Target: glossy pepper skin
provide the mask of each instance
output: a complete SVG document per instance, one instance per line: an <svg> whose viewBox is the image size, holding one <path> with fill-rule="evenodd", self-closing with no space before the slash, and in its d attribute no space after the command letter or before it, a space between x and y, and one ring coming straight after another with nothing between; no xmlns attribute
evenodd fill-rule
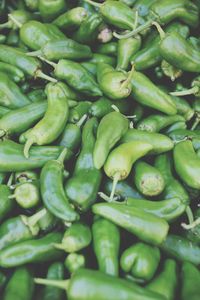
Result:
<svg viewBox="0 0 200 300"><path fill-rule="evenodd" d="M26 22L20 29L20 38L23 43L29 48L33 50L38 50L43 46L49 41L57 40L61 39L65 39L65 35L53 24L45 24L38 21L32 21Z"/></svg>
<svg viewBox="0 0 200 300"><path fill-rule="evenodd" d="M193 300L198 300L199 296L199 287L198 289L200 282L200 273L197 267L196 267L192 264L188 262L184 262L182 265L181 273L182 285L181 294L182 300L190 299Z"/></svg>
<svg viewBox="0 0 200 300"><path fill-rule="evenodd" d="M131 91L131 86L130 77L132 73L132 72L124 74L122 71L118 71L116 70L111 66L107 64L103 63L99 63L97 66L97 79L100 88L107 97L114 100L118 100L126 98L130 95Z"/></svg>
<svg viewBox="0 0 200 300"><path fill-rule="evenodd" d="M5 74L0 72L0 104L6 107L11 109L15 109L30 104L30 100L23 94L17 84L13 81Z"/></svg>
<svg viewBox="0 0 200 300"><path fill-rule="evenodd" d="M45 22L49 22L51 21L58 16L64 11L67 9L66 3L65 0L39 0L38 3L38 9L42 18Z"/></svg>
<svg viewBox="0 0 200 300"><path fill-rule="evenodd" d="M104 164L107 158L110 151L126 132L128 129L128 119L122 114L118 112L109 112L111 113L105 115L101 120L98 127L97 132L97 138L95 142L94 150L93 155L94 164L97 169L100 169Z"/></svg>
<svg viewBox="0 0 200 300"><path fill-rule="evenodd" d="M191 263L197 266L200 264L200 247L195 243L181 236L170 234L169 234L164 242L161 246L161 249L169 255L175 257L177 260L182 261L186 261Z"/></svg>
<svg viewBox="0 0 200 300"><path fill-rule="evenodd" d="M35 180L36 181L28 182L24 182L20 184L15 187L14 194L12 195L12 199L14 198L20 207L24 208L25 209L30 209L39 205L40 201L40 195L39 186L39 182Z"/></svg>
<svg viewBox="0 0 200 300"><path fill-rule="evenodd" d="M21 133L28 129L37 121L41 118L42 118L47 108L47 104L46 101L40 101L42 102L31 103L21 108L16 109L9 112L0 119L0 134L6 136L12 136L12 135Z"/></svg>
<svg viewBox="0 0 200 300"><path fill-rule="evenodd" d="M173 149L174 145L170 138L162 134L156 133L146 132L135 129L127 129L129 130L125 133L120 142L124 143L132 141L142 141L148 143L152 145L152 149L148 152L152 154L157 154L169 151L172 149Z"/></svg>
<svg viewBox="0 0 200 300"><path fill-rule="evenodd" d="M171 222L175 220L184 213L186 208L186 204L184 204L180 198L172 198L164 200L158 200L154 201L148 200L143 199L131 198L128 197L125 202L128 206L132 206L145 211L163 219L167 221L167 222Z"/></svg>
<svg viewBox="0 0 200 300"><path fill-rule="evenodd" d="M34 17L30 12L26 11L23 9L18 9L13 11L9 14L8 15L8 21L5 23L0 24L0 30L3 29L17 30L19 28L16 23L23 24L30 20L34 18Z"/></svg>
<svg viewBox="0 0 200 300"><path fill-rule="evenodd" d="M77 223L74 223L68 228L64 234L62 241L60 244L55 244L55 247L59 249L63 250L68 253L74 253L79 251L87 247L91 242L92 236L90 228L86 224L79 222L75 222Z"/></svg>
<svg viewBox="0 0 200 300"><path fill-rule="evenodd" d="M62 234L57 232L52 232L41 238L36 240L30 240L22 242L16 244L6 248L0 251L0 266L4 268L11 268L19 266L30 263L36 263L55 260L55 259L59 259L62 255L61 251L57 250L54 246L55 243L60 243L62 236Z"/></svg>
<svg viewBox="0 0 200 300"><path fill-rule="evenodd" d="M42 46L40 50L34 51L29 53L30 56L41 56L49 60L57 61L60 59L69 59L77 61L85 59L88 59L92 57L92 53L90 49L87 45L83 45L71 39L67 38L63 39L60 39L56 41L51 41L51 40L44 45Z"/></svg>
<svg viewBox="0 0 200 300"><path fill-rule="evenodd" d="M174 159L175 169L177 173L180 177L188 186L193 188L200 189L200 163L199 158L195 152L191 141L187 140L189 141L183 141L177 144L174 149Z"/></svg>
<svg viewBox="0 0 200 300"><path fill-rule="evenodd" d="M10 300L14 299L19 300L31 300L33 296L34 290L34 283L32 275L30 271L27 267L20 267L15 270L9 280L4 292L2 300ZM20 284L20 289L19 286L19 282Z"/></svg>
<svg viewBox="0 0 200 300"><path fill-rule="evenodd" d="M161 41L159 46L160 52L163 58L172 65L184 71L191 72L197 72L197 74L200 70L200 56L199 51L198 51L193 47L177 32L170 32L172 33L166 34L166 36Z"/></svg>
<svg viewBox="0 0 200 300"><path fill-rule="evenodd" d="M60 280L64 279L64 266L62 262L54 262L48 267L47 276L46 278L52 280ZM64 292L60 289L55 287L47 286L41 291L41 297L38 299L43 300L49 300L53 299L56 300L60 300L64 298Z"/></svg>
<svg viewBox="0 0 200 300"><path fill-rule="evenodd" d="M17 83L19 82L23 82L25 79L24 73L18 68L10 64L2 62L0 62L0 72L5 73L6 73L7 76L13 81Z"/></svg>
<svg viewBox="0 0 200 300"><path fill-rule="evenodd" d="M29 160L25 158L23 152L23 145L21 145L10 140L5 140L0 143L0 172L13 172L20 171L31 170L42 167L47 161L53 159L57 159L63 148L64 147L54 146L31 147L30 154Z"/></svg>
<svg viewBox="0 0 200 300"><path fill-rule="evenodd" d="M97 45L99 46L96 49L97 53L99 53L112 56L116 56L118 45L118 43L116 42L109 42L109 43Z"/></svg>
<svg viewBox="0 0 200 300"><path fill-rule="evenodd" d="M47 281L43 279L35 279L35 283L46 284L51 284L57 286L66 290L68 299L71 300L77 300L81 299L93 300L96 298L99 300L107 300L109 294L109 300L128 300L132 299L143 300L164 300L164 297L146 290L130 282L123 279L108 275L101 272L87 269L80 269L75 272L70 280L62 281Z"/></svg>
<svg viewBox="0 0 200 300"><path fill-rule="evenodd" d="M93 246L96 257L97 258L98 266L99 271L100 271L113 276L118 276L119 272L119 264L118 260L120 243L120 233L118 227L110 221L103 218L97 218L94 222L92 226L93 242Z"/></svg>
<svg viewBox="0 0 200 300"><path fill-rule="evenodd" d="M83 128L82 137L82 147L78 158L75 167L74 172L71 178L66 182L65 189L66 194L72 203L82 211L87 211L90 207L96 200L97 193L101 182L101 174L100 170L96 169L94 165L93 158L93 154L95 142L95 132L98 125L96 118L90 118L85 124Z"/></svg>
<svg viewBox="0 0 200 300"><path fill-rule="evenodd" d="M98 85L92 75L78 63L68 60L61 59L55 67L54 73L57 78L62 79L67 82L70 86L79 92L83 93L88 96L102 96L102 92L99 88Z"/></svg>
<svg viewBox="0 0 200 300"><path fill-rule="evenodd" d="M140 192L146 196L155 196L160 194L163 190L165 186L165 182L164 178L158 169L157 169L153 166L143 161L137 161L134 167L134 182L139 192Z"/></svg>
<svg viewBox="0 0 200 300"><path fill-rule="evenodd" d="M146 287L146 289L161 295L165 297L166 300L173 300L175 296L176 286L177 288L177 282L176 263L175 261L171 259L167 259L164 263L164 267L160 274L157 275Z"/></svg>
<svg viewBox="0 0 200 300"><path fill-rule="evenodd" d="M125 273L130 273L134 278L141 279L145 281L147 281L151 279L154 275L158 267L160 259L160 252L158 248L149 245L144 243L139 242L127 248L124 252L123 252L120 260L120 264L122 269Z"/></svg>
<svg viewBox="0 0 200 300"><path fill-rule="evenodd" d="M83 21L87 18L88 14L85 8L81 7L76 7L69 10L67 11L56 18L53 22L53 24L54 24L59 28L66 31L67 30L74 29L72 30L79 28Z"/></svg>
<svg viewBox="0 0 200 300"><path fill-rule="evenodd" d="M4 184L0 184L0 193L1 197L0 214L0 222L4 219L13 208L15 203L14 203L12 199L9 198L9 197L11 194L10 188L6 185Z"/></svg>
<svg viewBox="0 0 200 300"><path fill-rule="evenodd" d="M64 167L63 162L67 152L65 148L57 160L52 160L47 162L42 169L40 177L41 193L43 202L46 207L52 214L61 219L67 222L72 222L79 219L79 216L74 210L66 196L63 186L63 171Z"/></svg>
<svg viewBox="0 0 200 300"><path fill-rule="evenodd" d="M141 209L136 208L134 207L130 207L125 204L113 203L101 203L93 205L92 209L93 213L105 218L109 220L115 224L123 228L132 233L138 237L143 241L154 245L158 245L162 243L166 239L169 227L166 221L149 213L145 212Z"/></svg>
<svg viewBox="0 0 200 300"><path fill-rule="evenodd" d="M167 114L168 115L174 115L178 112L176 106L173 101L172 97L163 91L154 84L147 76L142 73L135 71L132 75L131 83L132 87L131 97L141 104L145 106L150 107L157 110Z"/></svg>
<svg viewBox="0 0 200 300"><path fill-rule="evenodd" d="M42 145L50 143L55 140L62 132L66 124L68 118L69 110L68 99L66 95L65 89L65 85L61 83L50 83L46 86L45 91L47 95L48 103L48 107L43 118L31 129L24 133L23 136L26 140L24 150L24 154L27 159L29 156L29 150L32 145L36 143L38 145ZM53 123L53 128L52 126Z"/></svg>

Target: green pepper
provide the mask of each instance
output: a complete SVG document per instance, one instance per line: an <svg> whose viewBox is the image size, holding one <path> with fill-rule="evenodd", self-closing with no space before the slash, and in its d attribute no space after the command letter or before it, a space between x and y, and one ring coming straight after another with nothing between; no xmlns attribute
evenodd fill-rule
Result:
<svg viewBox="0 0 200 300"><path fill-rule="evenodd" d="M102 90L105 95L111 99L116 100L126 98L130 95L131 91L131 79L133 71L133 69L128 73L123 73L125 72L115 70L113 67L107 64L103 63L99 63L97 66L97 80L99 84L100 89Z"/></svg>
<svg viewBox="0 0 200 300"><path fill-rule="evenodd" d="M172 96L173 100L176 105L177 109L177 113L185 118L186 121L188 121L192 118L194 114L194 110L186 100L182 98L174 96Z"/></svg>
<svg viewBox="0 0 200 300"><path fill-rule="evenodd" d="M48 300L53 300L51 299L58 300L62 300L64 297L64 292L60 289L55 287L47 286L41 291L41 293L39 299ZM53 262L48 268L47 273L47 277L45 278L52 280L60 280L64 279L64 267L62 263L60 262Z"/></svg>
<svg viewBox="0 0 200 300"><path fill-rule="evenodd" d="M70 253L65 260L65 266L69 272L71 274L78 270L78 269L86 267L85 266L85 257L81 254L74 253Z"/></svg>
<svg viewBox="0 0 200 300"><path fill-rule="evenodd" d="M22 267L16 269L9 280L4 292L2 300L13 300L11 299L20 300L30 300L33 298L34 290L34 283L32 275L30 271L27 267Z"/></svg>
<svg viewBox="0 0 200 300"><path fill-rule="evenodd" d="M176 263L175 261L171 259L167 259L164 263L164 267L161 273L156 276L146 287L147 290L154 292L163 296L166 300L170 300L174 299L177 285Z"/></svg>
<svg viewBox="0 0 200 300"><path fill-rule="evenodd" d="M194 214L195 221L194 219L193 224L196 225L189 228L185 228L187 229L186 236L187 238L193 242L198 243L196 244L200 245L200 227L199 223L195 224L195 222L197 222L199 220L200 216L200 208L197 208Z"/></svg>
<svg viewBox="0 0 200 300"><path fill-rule="evenodd" d="M164 220L150 213L145 212L143 209L136 208L132 206L127 206L126 204L114 203L101 203L93 205L92 209L93 213L105 218L109 220L115 224L125 229L135 235L141 240L148 243L155 245L159 245L166 239L169 228L168 223Z"/></svg>
<svg viewBox="0 0 200 300"><path fill-rule="evenodd" d="M60 79L62 79L67 82L67 84L76 90L88 96L102 96L102 92L99 88L99 87L94 78L88 71L77 62L61 59L57 64L53 63L50 64L54 67L54 72L56 77Z"/></svg>
<svg viewBox="0 0 200 300"><path fill-rule="evenodd" d="M0 62L0 72L4 73L5 72L8 77L13 81L17 83L20 82L24 81L25 79L24 73L18 68L10 64L2 62Z"/></svg>
<svg viewBox="0 0 200 300"><path fill-rule="evenodd" d="M20 183L34 182L38 180L39 178L38 173L37 175L36 171L31 171L25 170L27 171L20 172L16 172L14 176L15 182L15 183L19 184L18 183L22 184Z"/></svg>
<svg viewBox="0 0 200 300"><path fill-rule="evenodd" d="M152 5L157 2L159 1L157 0L137 0L134 6L135 9L138 10L139 15L142 16L146 16L148 15Z"/></svg>
<svg viewBox="0 0 200 300"><path fill-rule="evenodd" d="M171 222L175 220L179 217L185 212L186 208L186 204L179 198L169 198L165 200L157 201L144 200L140 199L130 198L128 197L125 202L127 205L133 207L144 210L145 212L150 213L167 221L167 222Z"/></svg>
<svg viewBox="0 0 200 300"><path fill-rule="evenodd" d="M200 247L195 243L181 236L171 234L167 236L167 237L163 244L161 245L161 249L169 255L172 256L181 261L186 261L198 266L200 263Z"/></svg>
<svg viewBox="0 0 200 300"><path fill-rule="evenodd" d="M56 139L62 132L66 124L68 117L69 112L68 99L65 92L65 85L60 82L55 84L54 83L50 83L46 86L45 91L47 95L48 103L48 107L42 120L39 121L34 127L23 134L24 139L26 140L24 148L24 154L27 159L29 156L29 151L32 145L35 143L38 145L42 145L50 143ZM52 126L53 123L53 128Z"/></svg>
<svg viewBox="0 0 200 300"><path fill-rule="evenodd" d="M41 56L45 58L46 59L56 61L60 59L69 59L77 61L84 59L90 58L92 57L92 53L89 47L85 45L80 44L72 39L66 38L65 39L61 39L53 41L50 40L43 45L40 50L35 51L31 52L28 53L29 56L36 56L40 57Z"/></svg>
<svg viewBox="0 0 200 300"><path fill-rule="evenodd" d="M79 28L85 19L87 18L88 14L86 9L82 7L76 7L71 9L57 17L53 22L57 27L63 30L72 30Z"/></svg>
<svg viewBox="0 0 200 300"><path fill-rule="evenodd" d="M54 146L31 147L30 154L29 160L25 158L23 152L23 145L21 145L10 140L0 141L0 172L14 172L19 171L30 170L42 167L48 160L56 159L59 155L64 147Z"/></svg>
<svg viewBox="0 0 200 300"><path fill-rule="evenodd" d="M83 299L92 300L96 299L101 300L107 300L109 294L109 300L127 300L131 299L144 300L164 300L165 298L155 293L148 291L141 287L126 280L105 274L101 272L88 269L80 269L75 272L70 280L61 281L51 280L47 280L40 278L36 278L35 281L36 283L41 284L50 285L62 288L66 291L68 299L71 300L76 300Z"/></svg>
<svg viewBox="0 0 200 300"><path fill-rule="evenodd" d="M172 32L170 33L165 35L165 36L161 41L159 47L160 52L163 58L172 65L184 71L193 72L199 72L200 70L200 56L199 51L198 51L194 48L177 32Z"/></svg>
<svg viewBox="0 0 200 300"><path fill-rule="evenodd" d="M96 52L102 54L113 56L116 56L118 45L118 43L114 42L108 42L110 43L102 44L98 45L96 49Z"/></svg>
<svg viewBox="0 0 200 300"><path fill-rule="evenodd" d="M139 279L146 281L150 280L154 275L158 267L160 259L160 252L158 248L144 243L139 242L135 244L134 244L128 248L123 252L121 257L120 260L120 265L122 269L125 273L130 273L134 278Z"/></svg>
<svg viewBox="0 0 200 300"><path fill-rule="evenodd" d="M34 79L39 77L50 81L57 82L56 80L48 76L41 71L41 65L38 59L37 59L33 57L29 57L22 49L16 48L11 47L6 45L0 45L0 61L6 63L10 64L16 67L17 67L23 71L25 75L28 75L34 78Z"/></svg>
<svg viewBox="0 0 200 300"><path fill-rule="evenodd" d="M69 111L69 122L71 123L75 123L79 122L84 115L87 115L92 104L90 101L80 101L76 106Z"/></svg>
<svg viewBox="0 0 200 300"><path fill-rule="evenodd" d="M1 184L0 185L0 193L1 197L0 214L0 221L2 221L8 214L12 210L14 206L14 202L13 201L10 197L11 193L10 189L7 185Z"/></svg>
<svg viewBox="0 0 200 300"><path fill-rule="evenodd" d="M153 166L143 161L137 161L134 167L134 181L135 185L139 192L140 192L146 196L154 196L158 195L164 190L165 186L165 182L164 178L159 170Z"/></svg>
<svg viewBox="0 0 200 300"><path fill-rule="evenodd" d="M200 147L200 131L198 130L190 131L192 130L182 129L178 129L169 133L168 136L175 142L173 143L178 143L185 140L190 140L192 143L195 150L198 150Z"/></svg>
<svg viewBox="0 0 200 300"><path fill-rule="evenodd" d="M36 21L32 20L34 21L29 21L24 24L20 29L20 40L29 48L33 50L38 50L42 47L48 42L50 41L54 41L62 39L65 39L65 35L53 24L47 24Z"/></svg>
<svg viewBox="0 0 200 300"><path fill-rule="evenodd" d="M191 141L187 140L189 141L183 141L177 144L174 148L174 159L175 169L177 173L180 177L188 186L193 188L200 189L200 162L198 157L194 150L193 146Z"/></svg>
<svg viewBox="0 0 200 300"><path fill-rule="evenodd" d="M34 89L27 93L27 95L31 102L38 102L44 100L46 100L46 95L44 91L45 90L41 88L38 88Z"/></svg>
<svg viewBox="0 0 200 300"><path fill-rule="evenodd" d="M16 84L16 83L9 78L6 74L0 72L0 103L4 106L8 108L13 109L19 108L24 106L30 104L30 102L28 98L22 93L20 89Z"/></svg>
<svg viewBox="0 0 200 300"><path fill-rule="evenodd" d="M92 226L93 242L93 246L95 254L97 259L98 265L98 269L103 272L110 275L114 276L118 276L119 272L119 265L118 261L120 242L120 233L118 227L114 224L108 220L101 218L96 218Z"/></svg>
<svg viewBox="0 0 200 300"><path fill-rule="evenodd" d="M43 209L38 212L30 217L23 215L8 219L1 224L0 227L0 250L24 241L29 240L33 238L38 235L39 231L39 227L37 223L38 223L39 219L46 213L46 209Z"/></svg>
<svg viewBox="0 0 200 300"><path fill-rule="evenodd" d="M17 244L9 246L4 249L0 251L0 266L4 268L11 268L19 266L30 263L38 263L42 262L51 261L62 257L62 252L58 250L53 245L60 242L63 234L56 232L52 232L41 238L33 240L29 240L17 243Z"/></svg>
<svg viewBox="0 0 200 300"><path fill-rule="evenodd" d="M198 269L192 264L188 262L184 262L182 266L181 273L182 284L181 293L181 299L184 300L190 299L193 300L198 300L199 298L199 290L200 278L200 274L199 269Z"/></svg>
<svg viewBox="0 0 200 300"><path fill-rule="evenodd" d="M93 53L92 57L89 61L90 63L99 64L103 63L108 64L112 66L115 66L116 62L115 58L104 54L97 53Z"/></svg>
<svg viewBox="0 0 200 300"><path fill-rule="evenodd" d="M94 76L96 76L97 72L97 65L94 63L89 62L85 61L87 62L81 62L81 66L85 68L86 70Z"/></svg>
<svg viewBox="0 0 200 300"><path fill-rule="evenodd" d="M46 233L51 231L58 225L59 221L59 219L58 219L48 211L46 211L46 214L40 218L39 222L38 220L38 225L40 229L43 232L41 233Z"/></svg>
<svg viewBox="0 0 200 300"><path fill-rule="evenodd" d="M137 36L132 38L120 40L118 41L117 56L117 65L116 67L119 71L120 69L124 70L127 70L130 63L130 58L137 53L141 46L141 40L140 36Z"/></svg>
<svg viewBox="0 0 200 300"><path fill-rule="evenodd" d="M38 9L38 1L40 0L24 0L26 6L30 11L34 11Z"/></svg>
<svg viewBox="0 0 200 300"><path fill-rule="evenodd" d="M95 131L97 127L97 122L96 118L90 118L86 123L83 128L82 137L82 147L80 153L76 162L74 171L72 176L67 182L65 186L65 191L67 196L74 205L80 209L78 210L84 211L88 210L91 206L96 200L97 194L101 181L101 174L100 170L96 169L94 165L93 158L93 154L95 142Z"/></svg>
<svg viewBox="0 0 200 300"><path fill-rule="evenodd" d="M16 109L9 112L0 119L0 135L3 136L12 136L12 135L21 133L28 129L37 121L43 116L47 108L47 104L45 100L40 102L32 103L25 106L21 108Z"/></svg>
<svg viewBox="0 0 200 300"><path fill-rule="evenodd" d="M170 151L174 146L173 142L166 136L162 134L156 133L147 132L134 129L129 129L122 138L120 142L125 143L132 141L142 141L148 143L152 145L152 150L150 150L149 154L157 154L165 152Z"/></svg>
<svg viewBox="0 0 200 300"><path fill-rule="evenodd" d="M41 193L44 204L49 211L54 215L59 218L67 222L72 222L79 219L79 215L75 212L73 208L69 203L64 191L63 184L63 170L64 166L63 163L68 149L64 149L57 160L52 160L47 162L44 166L41 172L40 178L41 188Z"/></svg>
<svg viewBox="0 0 200 300"><path fill-rule="evenodd" d="M104 164L107 158L110 151L120 139L126 132L128 129L128 120L125 116L118 112L111 112L103 117L98 127L97 132L97 138L95 143L93 155L94 165L97 169L100 169Z"/></svg>
<svg viewBox="0 0 200 300"><path fill-rule="evenodd" d="M86 44L90 44L96 40L98 35L100 26L101 26L103 21L101 17L98 13L94 12L86 18L84 18L84 19L77 31L72 35L72 38L76 41L80 43Z"/></svg>
<svg viewBox="0 0 200 300"><path fill-rule="evenodd" d="M129 175L131 171L132 167L136 160L145 155L153 148L151 144L139 141L138 142L134 141L130 141L132 142L123 143L121 144L112 151L109 155L104 166L104 170L107 176L113 179L113 188L110 197L110 202L113 199L115 191L115 187L118 181L126 179Z"/></svg>
<svg viewBox="0 0 200 300"><path fill-rule="evenodd" d="M19 28L19 24L21 27L21 25L34 18L32 14L27 11L23 10L15 10L8 14L8 21L6 23L0 24L0 30L3 29L7 28L13 30L15 30Z"/></svg>
<svg viewBox="0 0 200 300"><path fill-rule="evenodd" d="M185 124L185 119L183 116L177 115L170 116L158 114L151 114L151 115L140 121L137 126L137 129L142 130L153 132L158 132L167 127L177 122L184 122Z"/></svg>
<svg viewBox="0 0 200 300"><path fill-rule="evenodd" d="M134 71L132 75L131 83L132 87L132 90L131 97L141 104L152 108L160 111L167 114L168 115L174 115L177 113L177 109L172 97L156 86L147 76L142 73Z"/></svg>
<svg viewBox="0 0 200 300"><path fill-rule="evenodd" d="M166 183L165 188L161 196L165 199L175 199L177 198L181 200L180 208L180 210L183 205L188 205L189 203L189 196L186 189L184 187L174 176L172 170L172 162L170 156L167 154L163 154L156 157L155 164L156 168L160 171L164 178Z"/></svg>
<svg viewBox="0 0 200 300"><path fill-rule="evenodd" d="M42 18L45 22L50 22L58 16L64 11L67 9L65 0L39 0L38 3L38 9L40 14Z"/></svg>
<svg viewBox="0 0 200 300"><path fill-rule="evenodd" d="M84 223L76 222L78 223L73 223L66 231L60 244L55 244L55 247L59 249L63 250L69 253L73 253L81 250L88 246L91 242L92 237L90 228L85 224Z"/></svg>
<svg viewBox="0 0 200 300"><path fill-rule="evenodd" d="M0 34L0 44L4 44L6 41L6 36L2 34Z"/></svg>

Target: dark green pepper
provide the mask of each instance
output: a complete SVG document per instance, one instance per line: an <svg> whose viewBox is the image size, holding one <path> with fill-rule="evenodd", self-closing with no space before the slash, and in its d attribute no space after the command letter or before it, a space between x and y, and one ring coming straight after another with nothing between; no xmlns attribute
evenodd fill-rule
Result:
<svg viewBox="0 0 200 300"><path fill-rule="evenodd" d="M134 244L128 248L123 252L121 257L120 260L120 265L122 269L125 273L130 273L134 278L139 279L146 281L151 279L154 275L158 267L160 259L160 252L158 248L149 245L144 243L139 242L135 244Z"/></svg>
<svg viewBox="0 0 200 300"><path fill-rule="evenodd" d="M31 102L38 102L44 100L46 100L46 95L44 91L45 90L41 88L38 88L34 89L27 93L27 95Z"/></svg>
<svg viewBox="0 0 200 300"><path fill-rule="evenodd" d="M8 214L13 208L15 203L13 201L10 197L11 193L10 188L6 185L0 184L0 204L0 221L2 221Z"/></svg>
<svg viewBox="0 0 200 300"><path fill-rule="evenodd" d="M200 272L198 268L197 268L192 264L188 262L184 262L182 266L181 273L182 284L181 293L181 299L184 300L190 299L191 300L198 300L199 298L199 292L200 276Z"/></svg>
<svg viewBox="0 0 200 300"><path fill-rule="evenodd" d="M5 72L8 77L12 80L17 83L20 82L24 81L25 79L24 73L18 68L10 64L2 62L0 62L0 72L4 73Z"/></svg>
<svg viewBox="0 0 200 300"><path fill-rule="evenodd" d="M69 111L69 122L71 123L75 123L79 122L84 115L87 115L92 104L91 102L87 101L80 101L76 106Z"/></svg>
<svg viewBox="0 0 200 300"><path fill-rule="evenodd" d="M111 221L115 224L123 228L137 236L141 240L145 242L150 243L154 245L158 245L162 243L166 239L169 228L168 223L164 220L158 217L157 217L150 213L145 212L144 210L130 206L125 205L127 204L113 203L101 203L93 205L92 209L93 213L105 218Z"/></svg>
<svg viewBox="0 0 200 300"><path fill-rule="evenodd" d="M47 162L44 166L41 172L40 178L41 188L41 193L44 204L49 211L54 215L59 218L67 222L72 222L79 219L79 215L75 212L73 208L70 204L65 194L63 186L63 170L64 166L63 163L68 149L64 149L57 160L52 160Z"/></svg>
<svg viewBox="0 0 200 300"><path fill-rule="evenodd" d="M141 40L140 36L137 36L132 38L120 40L118 41L117 56L117 65L116 67L119 71L120 69L124 70L127 70L130 63L130 61L131 57L137 53L141 46L142 41Z"/></svg>
<svg viewBox="0 0 200 300"><path fill-rule="evenodd" d="M95 142L95 133L97 126L97 122L96 118L92 118L87 121L83 128L82 137L82 147L80 153L76 162L74 171L72 177L66 182L65 189L67 196L75 206L77 206L81 211L85 211L89 209L92 204L96 201L97 194L101 181L101 174L100 170L96 169L94 165L93 158L93 154Z"/></svg>
<svg viewBox="0 0 200 300"><path fill-rule="evenodd" d="M27 11L20 9L22 10L15 10L8 14L8 21L6 23L0 24L0 30L3 29L7 28L5 29L17 30L21 25L34 18L32 14Z"/></svg>
<svg viewBox="0 0 200 300"><path fill-rule="evenodd" d="M65 11L67 7L66 2L65 0L39 0L38 3L38 9L40 14L42 18L45 22L49 22L56 18L58 16L64 11Z"/></svg>
<svg viewBox="0 0 200 300"><path fill-rule="evenodd" d="M119 272L119 265L118 261L120 242L120 235L118 227L114 224L108 220L101 218L97 218L94 222L92 226L93 242L93 246L95 254L97 259L98 265L99 270L107 274L115 276L118 276Z"/></svg>
<svg viewBox="0 0 200 300"><path fill-rule="evenodd" d="M102 54L113 56L116 56L118 45L118 43L114 42L109 42L109 43L97 45L99 46L96 48L96 52Z"/></svg>

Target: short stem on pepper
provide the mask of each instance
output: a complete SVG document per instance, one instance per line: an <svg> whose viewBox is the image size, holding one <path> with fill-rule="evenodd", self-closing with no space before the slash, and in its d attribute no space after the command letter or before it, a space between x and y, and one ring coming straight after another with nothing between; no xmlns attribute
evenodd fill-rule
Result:
<svg viewBox="0 0 200 300"><path fill-rule="evenodd" d="M58 82L58 80L49 76L45 74L40 70L37 70L35 74L35 78L41 78L51 82L56 83Z"/></svg>
<svg viewBox="0 0 200 300"><path fill-rule="evenodd" d="M28 218L28 225L31 226L35 226L42 217L45 216L46 212L47 214L47 211L44 207L43 209L36 213L32 216Z"/></svg>
<svg viewBox="0 0 200 300"><path fill-rule="evenodd" d="M9 188L12 184L14 177L14 173L10 173L12 174L10 175L8 181L7 180L7 185Z"/></svg>
<svg viewBox="0 0 200 300"><path fill-rule="evenodd" d="M17 20L16 19L12 14L8 14L8 18L18 27L21 28L22 27L22 23L21 23Z"/></svg>
<svg viewBox="0 0 200 300"><path fill-rule="evenodd" d="M194 219L193 213L190 207L191 206L187 206L186 211L185 211L188 218L189 224L193 223Z"/></svg>
<svg viewBox="0 0 200 300"><path fill-rule="evenodd" d="M132 79L132 76L135 71L135 68L133 63L131 70L129 71L127 79L123 82L120 88L121 89L123 89L127 87L130 83Z"/></svg>
<svg viewBox="0 0 200 300"><path fill-rule="evenodd" d="M87 118L87 114L84 114L76 124L78 127L81 127Z"/></svg>
<svg viewBox="0 0 200 300"><path fill-rule="evenodd" d="M114 111L119 112L120 112L119 108L115 105L114 104L110 106L112 107Z"/></svg>
<svg viewBox="0 0 200 300"><path fill-rule="evenodd" d="M181 225L183 228L187 230L195 228L196 226L200 225L200 218L197 218L196 220L189 224L183 223Z"/></svg>
<svg viewBox="0 0 200 300"><path fill-rule="evenodd" d="M42 56L38 56L39 59L45 62L50 65L55 69L57 64L47 59Z"/></svg>
<svg viewBox="0 0 200 300"><path fill-rule="evenodd" d="M164 31L158 22L152 22L152 26L153 24L156 28L159 34L161 39L163 39L165 36L166 35Z"/></svg>
<svg viewBox="0 0 200 300"><path fill-rule="evenodd" d="M110 197L106 195L106 194L102 192L98 192L98 194L101 198L107 202L110 202ZM114 197L112 201L113 202L117 202L118 197Z"/></svg>
<svg viewBox="0 0 200 300"><path fill-rule="evenodd" d="M195 86L187 90L173 92L169 93L173 96L184 96L191 95L195 94L194 95L199 92L199 87L197 86Z"/></svg>
<svg viewBox="0 0 200 300"><path fill-rule="evenodd" d="M38 284L52 286L57 287L63 289L67 291L70 281L71 280L52 280L40 278L36 278L35 277L34 282Z"/></svg>
<svg viewBox="0 0 200 300"><path fill-rule="evenodd" d="M42 51L40 50L36 50L38 51L27 52L26 55L31 56L37 57L41 57L42 53Z"/></svg>
<svg viewBox="0 0 200 300"><path fill-rule="evenodd" d="M116 172L113 177L113 183L112 190L110 196L110 202L112 202L114 197L115 191L117 184L121 177L121 174L118 172Z"/></svg>
<svg viewBox="0 0 200 300"><path fill-rule="evenodd" d="M64 148L59 156L57 160L59 163L63 164L68 151L68 149L66 148Z"/></svg>
<svg viewBox="0 0 200 300"><path fill-rule="evenodd" d="M198 113L197 112L197 117L196 117L194 122L190 130L192 131L196 129L196 128L200 122L200 114Z"/></svg>
<svg viewBox="0 0 200 300"><path fill-rule="evenodd" d="M119 39L125 39L129 38L138 34L146 29L147 29L152 26L152 20L147 21L145 24L143 24L141 25L135 29L127 33L123 34L119 34L115 32L114 31L113 36Z"/></svg>
<svg viewBox="0 0 200 300"><path fill-rule="evenodd" d="M27 158L28 160L29 156L29 151L31 147L35 142L34 139L27 139L27 140L24 147L24 154L25 158Z"/></svg>

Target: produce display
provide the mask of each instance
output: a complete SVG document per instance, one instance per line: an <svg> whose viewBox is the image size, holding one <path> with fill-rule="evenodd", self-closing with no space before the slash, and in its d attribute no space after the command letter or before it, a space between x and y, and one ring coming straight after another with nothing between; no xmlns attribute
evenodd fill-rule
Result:
<svg viewBox="0 0 200 300"><path fill-rule="evenodd" d="M200 88L200 0L0 0L0 300L200 300Z"/></svg>

